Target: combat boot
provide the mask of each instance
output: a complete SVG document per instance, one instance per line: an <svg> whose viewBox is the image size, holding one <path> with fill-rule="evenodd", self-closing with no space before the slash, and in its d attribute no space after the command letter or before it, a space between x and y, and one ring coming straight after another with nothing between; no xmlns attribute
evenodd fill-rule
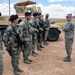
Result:
<svg viewBox="0 0 75 75"><path fill-rule="evenodd" d="M48 46L48 45L44 40L43 45Z"/></svg>
<svg viewBox="0 0 75 75"><path fill-rule="evenodd" d="M42 49L38 47L37 48L38 51L42 51Z"/></svg>
<svg viewBox="0 0 75 75"><path fill-rule="evenodd" d="M46 44L50 44L46 41L45 42Z"/></svg>
<svg viewBox="0 0 75 75"><path fill-rule="evenodd" d="M19 72L23 72L23 69L22 71L19 67L17 70Z"/></svg>
<svg viewBox="0 0 75 75"><path fill-rule="evenodd" d="M38 54L33 51L32 52L32 56L36 57Z"/></svg>
<svg viewBox="0 0 75 75"><path fill-rule="evenodd" d="M40 43L40 48L45 48L41 45Z"/></svg>
<svg viewBox="0 0 75 75"><path fill-rule="evenodd" d="M41 50L39 43L37 46L37 50L40 51L42 51L42 48Z"/></svg>
<svg viewBox="0 0 75 75"><path fill-rule="evenodd" d="M30 64L31 64L31 61L27 59L23 61L25 62L23 63Z"/></svg>
<svg viewBox="0 0 75 75"><path fill-rule="evenodd" d="M68 56L66 58L65 57L63 61L66 62L71 62L71 58L72 57Z"/></svg>
<svg viewBox="0 0 75 75"><path fill-rule="evenodd" d="M20 75L20 73L16 70L14 70L14 74L16 75Z"/></svg>
<svg viewBox="0 0 75 75"><path fill-rule="evenodd" d="M27 59L31 62L33 62L33 60L29 59Z"/></svg>

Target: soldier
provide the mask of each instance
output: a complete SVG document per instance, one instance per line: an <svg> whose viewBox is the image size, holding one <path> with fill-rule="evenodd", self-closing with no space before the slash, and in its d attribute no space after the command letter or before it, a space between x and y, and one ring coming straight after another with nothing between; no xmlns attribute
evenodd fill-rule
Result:
<svg viewBox="0 0 75 75"><path fill-rule="evenodd" d="M20 23L19 27L20 33L20 37L24 43L23 58L24 56L24 63L29 64L33 61L28 58L30 55L32 47L32 42L31 44L33 30L29 22L29 21L31 17L31 12L25 12L25 19L21 22Z"/></svg>
<svg viewBox="0 0 75 75"><path fill-rule="evenodd" d="M3 48L2 43L2 39L1 28L0 31L0 75L3 75L3 62L2 51Z"/></svg>
<svg viewBox="0 0 75 75"><path fill-rule="evenodd" d="M71 59L72 47L74 35L74 25L72 21L71 22L72 16L72 14L67 14L66 18L68 22L69 23L65 23L67 24L63 27L63 31L65 32L65 44L67 55L66 59L65 57L64 60L66 62L71 62Z"/></svg>
<svg viewBox="0 0 75 75"><path fill-rule="evenodd" d="M32 56L37 56L38 55L35 51L36 46L38 50L41 51L41 48L37 47L38 44L36 43L39 43L39 23L37 22L38 16L38 12L37 11L33 13L33 15L34 19L30 20L31 23L33 28L34 28L34 32L35 31L32 35L32 46L33 44L32 49L33 47L32 52Z"/></svg>
<svg viewBox="0 0 75 75"><path fill-rule="evenodd" d="M47 45L48 44L46 40L47 40L49 30L50 24L48 17L49 17L49 14L47 14L45 15L44 24L44 37L43 35L44 39L44 43L42 44Z"/></svg>
<svg viewBox="0 0 75 75"><path fill-rule="evenodd" d="M44 24L42 17L42 13L40 12L38 12L38 18L40 27L39 31L40 37L40 46L39 44L40 48L45 48L42 46L43 38L43 34L44 28L43 30Z"/></svg>
<svg viewBox="0 0 75 75"><path fill-rule="evenodd" d="M11 57L11 61L13 69L14 69L14 73L15 75L19 75L19 72L23 72L24 71L20 69L19 66L20 52L21 52L20 43L19 45L20 40L18 39L19 37L19 31L17 27L18 21L18 15L11 15L9 20L11 23L7 29L6 28L5 32L3 36L3 40L5 45L6 48L7 46L7 50Z"/></svg>
<svg viewBox="0 0 75 75"><path fill-rule="evenodd" d="M40 51L42 50L40 46L40 27L38 17L38 12L37 11L33 13L33 18L34 16L33 23L33 27L37 29L38 31L39 32L35 32L35 36L36 38L37 36L36 41L35 43L37 44L37 50Z"/></svg>

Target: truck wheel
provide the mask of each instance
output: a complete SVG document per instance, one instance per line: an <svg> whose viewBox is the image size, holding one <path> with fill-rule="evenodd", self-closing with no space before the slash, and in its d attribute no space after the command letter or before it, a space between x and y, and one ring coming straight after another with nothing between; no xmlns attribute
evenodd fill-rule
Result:
<svg viewBox="0 0 75 75"><path fill-rule="evenodd" d="M49 29L48 37L47 40L50 41L57 41L59 37L59 31L56 29Z"/></svg>

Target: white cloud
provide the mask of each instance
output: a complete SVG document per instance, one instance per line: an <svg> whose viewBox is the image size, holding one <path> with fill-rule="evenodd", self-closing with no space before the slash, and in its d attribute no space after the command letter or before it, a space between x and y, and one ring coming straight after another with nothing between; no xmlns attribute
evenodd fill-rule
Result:
<svg viewBox="0 0 75 75"><path fill-rule="evenodd" d="M71 7L63 6L59 4L53 5L55 4L48 5L50 6L46 6L44 7L43 5L39 4L38 6L42 6L41 7L43 14L49 13L51 19L52 18L65 18L66 14L71 13L74 15L75 7Z"/></svg>
<svg viewBox="0 0 75 75"><path fill-rule="evenodd" d="M51 19L52 18L65 18L66 14L71 13L74 15L75 15L75 7L72 7L68 6L70 7L59 5L61 4L55 4L57 5L52 4L48 6L44 6L41 4L40 4L36 6L40 6L42 10L43 15L46 15L44 14L49 13ZM0 4L0 8L1 6L0 11L0 13L1 11L3 15L9 15L9 5L4 3L5 4ZM16 14L12 3L11 6L11 14Z"/></svg>
<svg viewBox="0 0 75 75"><path fill-rule="evenodd" d="M50 2L57 2L68 1L75 1L75 0L47 0Z"/></svg>
<svg viewBox="0 0 75 75"><path fill-rule="evenodd" d="M9 5L5 3L1 4L0 3L0 8L1 6L0 11L0 13L1 11L3 15L9 15L9 9ZM15 11L12 3L10 6L11 10L10 8L11 12L10 13L13 14L14 13L15 15Z"/></svg>

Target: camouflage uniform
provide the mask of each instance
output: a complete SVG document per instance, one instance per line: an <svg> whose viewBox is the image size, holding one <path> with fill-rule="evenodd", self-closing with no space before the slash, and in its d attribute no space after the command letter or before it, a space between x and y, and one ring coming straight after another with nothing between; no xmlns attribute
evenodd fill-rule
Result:
<svg viewBox="0 0 75 75"><path fill-rule="evenodd" d="M46 43L46 42L48 35L50 24L49 20L50 19L46 18L44 20L44 37L43 35L44 39L44 43ZM47 13L46 16L48 16Z"/></svg>
<svg viewBox="0 0 75 75"><path fill-rule="evenodd" d="M40 44L40 31L39 33L40 27L38 17L38 12L36 10L33 14L34 19L32 19L32 27L35 28L35 31L32 38L33 42L33 46L34 50L36 46L37 48L37 50L41 51ZM35 54L37 55L36 52Z"/></svg>
<svg viewBox="0 0 75 75"><path fill-rule="evenodd" d="M71 22L72 17L72 14L67 14L66 18L68 22L63 28L63 29L65 33L65 46L67 55L66 59L65 57L63 61L67 62L71 62L71 59L72 47L74 35L74 25L72 21Z"/></svg>
<svg viewBox="0 0 75 75"><path fill-rule="evenodd" d="M32 40L36 43L33 44L36 45L35 48L37 45L37 50L41 51L40 44L40 40L41 40L40 36L40 32L35 32L33 38L35 40ZM39 31L40 31L40 29L39 20L37 19L33 19L33 27Z"/></svg>
<svg viewBox="0 0 75 75"><path fill-rule="evenodd" d="M39 20L40 29L39 29L40 41L40 47L43 48L45 47L42 46L43 38L44 31L42 31L44 27L44 24L43 19L39 18L38 20Z"/></svg>
<svg viewBox="0 0 75 75"><path fill-rule="evenodd" d="M32 34L32 56L36 57L37 55L36 51L35 53L35 49L37 46L37 30L38 30L35 26L34 19L32 20L30 20L31 27L33 28L34 32Z"/></svg>
<svg viewBox="0 0 75 75"><path fill-rule="evenodd" d="M74 35L74 23L73 25L72 21L69 21L63 28L63 29L65 32L65 43L66 51L68 56L71 56L72 48L73 41Z"/></svg>
<svg viewBox="0 0 75 75"><path fill-rule="evenodd" d="M2 44L2 39L1 28L0 30L0 75L3 75L3 62L2 51L2 47L3 49Z"/></svg>
<svg viewBox="0 0 75 75"><path fill-rule="evenodd" d="M17 40L16 35L17 32L19 35L19 32L17 28L18 27L12 24L10 25L9 26L5 31L3 38L4 43L7 48L9 55L10 53L11 59L11 63L15 73L18 72L19 68L19 64L20 54L21 50L19 44L15 41ZM15 31L13 29L14 27ZM16 30L16 34L15 32ZM9 53L9 51L10 51L10 52Z"/></svg>
<svg viewBox="0 0 75 75"><path fill-rule="evenodd" d="M37 35L36 30L37 30L35 26L34 19L32 21L32 26L35 30L35 31L32 36L32 39L33 49L34 51L36 46L37 40Z"/></svg>
<svg viewBox="0 0 75 75"><path fill-rule="evenodd" d="M40 30L43 29L43 20L41 19L39 19L40 31L40 44L42 44L43 38L43 32Z"/></svg>
<svg viewBox="0 0 75 75"><path fill-rule="evenodd" d="M20 37L24 43L24 47L23 54L25 64L26 62L30 64L30 62L27 62L30 60L28 58L30 55L32 47L32 36L33 30L31 26L30 25L29 21L25 20L24 20L20 23L19 27L20 33Z"/></svg>

